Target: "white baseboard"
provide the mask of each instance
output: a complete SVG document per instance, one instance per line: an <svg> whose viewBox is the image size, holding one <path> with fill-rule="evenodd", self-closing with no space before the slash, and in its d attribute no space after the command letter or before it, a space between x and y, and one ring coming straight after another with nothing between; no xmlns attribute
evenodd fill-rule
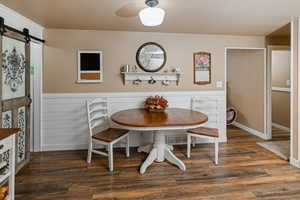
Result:
<svg viewBox="0 0 300 200"><path fill-rule="evenodd" d="M290 132L290 128L286 127L276 123L272 123L272 126L281 130L285 131Z"/></svg>
<svg viewBox="0 0 300 200"><path fill-rule="evenodd" d="M266 140L268 139L266 135L267 134L265 134L254 129L248 127L244 125L237 122L234 122L233 125L252 134L256 136Z"/></svg>
<svg viewBox="0 0 300 200"><path fill-rule="evenodd" d="M44 151L56 151L73 150L83 150L87 149L87 144L81 144L83 145L79 144L71 145L61 144L63 145L48 145L42 146L44 147L40 150L43 152Z"/></svg>
<svg viewBox="0 0 300 200"><path fill-rule="evenodd" d="M300 168L300 161L295 159L291 157L290 158L290 164L294 166L295 167Z"/></svg>
<svg viewBox="0 0 300 200"><path fill-rule="evenodd" d="M284 151L284 150L273 143L271 142L258 142L257 144L261 146L269 151L282 158L283 159L288 161L289 159L289 153ZM289 142L285 145L291 146L288 143L290 142L288 141L285 142Z"/></svg>

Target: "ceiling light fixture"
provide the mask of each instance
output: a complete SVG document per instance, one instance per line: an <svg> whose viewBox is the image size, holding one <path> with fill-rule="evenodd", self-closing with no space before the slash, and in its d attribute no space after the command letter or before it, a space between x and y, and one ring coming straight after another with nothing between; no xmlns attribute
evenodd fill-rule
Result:
<svg viewBox="0 0 300 200"><path fill-rule="evenodd" d="M139 16L142 24L146 26L156 26L161 25L163 21L165 16L165 12L163 9L155 7L159 4L158 0L146 0L145 3L145 4L150 7L142 9L139 13Z"/></svg>

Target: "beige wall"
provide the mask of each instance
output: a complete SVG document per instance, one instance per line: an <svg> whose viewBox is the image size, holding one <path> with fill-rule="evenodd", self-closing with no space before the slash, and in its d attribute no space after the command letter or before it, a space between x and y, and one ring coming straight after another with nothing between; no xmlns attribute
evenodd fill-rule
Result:
<svg viewBox="0 0 300 200"><path fill-rule="evenodd" d="M238 111L238 117L237 121L242 124L257 131L264 132L264 71L265 65L264 50L228 50L227 64L228 90L228 100L229 106L235 107Z"/></svg>
<svg viewBox="0 0 300 200"><path fill-rule="evenodd" d="M215 81L220 80L224 82L225 77L225 47L233 46L238 47L263 47L265 43L264 37L238 36L208 35L178 34L139 32L95 31L73 30L50 29L46 29L45 34L46 42L44 52L44 62L45 62L43 75L44 82L43 91L46 93L74 93L97 92L143 91L177 91L196 90L225 89L215 87ZM165 88L161 84L151 85L145 84L142 86L137 86L130 84L124 86L120 75L120 67L125 64L136 64L135 59L136 52L140 45L148 41L156 42L162 45L165 49L167 53L167 61L165 69L171 69L178 66L182 69L184 74L178 87L174 84ZM77 70L77 64L76 62L78 49L85 50L102 50L104 54L104 83L98 84L76 84ZM207 51L212 53L212 80L213 84L205 86L193 85L193 53L199 51Z"/></svg>
<svg viewBox="0 0 300 200"><path fill-rule="evenodd" d="M289 128L290 126L290 93L286 92L276 91L272 91L272 122Z"/></svg>
<svg viewBox="0 0 300 200"><path fill-rule="evenodd" d="M276 87L289 88L289 86L287 84L287 80L290 80L290 65L291 61L290 51L288 50L273 50L272 53L272 87Z"/></svg>
<svg viewBox="0 0 300 200"><path fill-rule="evenodd" d="M289 88L287 84L287 80L290 80L290 61L291 57L290 55L290 51L284 50L273 50L272 53L272 87ZM289 92L277 91L273 91L272 94L272 122L286 127L290 127L290 94Z"/></svg>

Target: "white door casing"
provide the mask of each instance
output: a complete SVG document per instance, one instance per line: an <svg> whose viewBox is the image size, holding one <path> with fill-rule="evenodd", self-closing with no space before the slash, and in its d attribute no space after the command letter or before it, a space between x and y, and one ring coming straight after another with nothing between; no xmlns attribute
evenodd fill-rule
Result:
<svg viewBox="0 0 300 200"><path fill-rule="evenodd" d="M291 48L288 46L271 46L271 45L267 47L267 72L266 76L267 74L266 80L267 78L267 133L266 131L268 140L269 139L272 139L272 51L276 51L281 50L290 51Z"/></svg>

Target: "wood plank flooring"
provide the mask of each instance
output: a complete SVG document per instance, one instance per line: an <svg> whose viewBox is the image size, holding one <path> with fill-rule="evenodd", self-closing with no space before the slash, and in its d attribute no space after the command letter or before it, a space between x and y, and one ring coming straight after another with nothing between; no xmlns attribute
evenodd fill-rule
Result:
<svg viewBox="0 0 300 200"><path fill-rule="evenodd" d="M300 199L300 170L293 167L283 160L256 144L260 139L236 128L230 128L228 132L229 142L220 145L220 163L217 167L213 163L213 145L198 145L192 149L191 159L186 159L186 146L175 146L175 153L186 165L187 171L183 172L168 163L160 163L152 165L143 176L138 173L138 168L146 157L145 153L137 153L135 149L131 149L131 158L125 158L125 149L115 149L115 171L110 173L107 169L107 158L94 155L90 167L85 163L86 151L72 151L37 153L33 154L29 165L20 172L16 179L16 200L125 200L129 199L150 200L154 199L173 200L215 200L220 199L224 200L271 199L283 200L294 199Z"/></svg>
<svg viewBox="0 0 300 200"><path fill-rule="evenodd" d="M272 141L277 141L290 140L290 132L284 131L277 128L274 128L273 126L272 131Z"/></svg>
<svg viewBox="0 0 300 200"><path fill-rule="evenodd" d="M281 130L277 128L273 127L272 130L272 140L270 141L265 141L261 143L257 143L261 146L274 153L279 156L283 159L285 160L289 160L290 156L290 132Z"/></svg>

